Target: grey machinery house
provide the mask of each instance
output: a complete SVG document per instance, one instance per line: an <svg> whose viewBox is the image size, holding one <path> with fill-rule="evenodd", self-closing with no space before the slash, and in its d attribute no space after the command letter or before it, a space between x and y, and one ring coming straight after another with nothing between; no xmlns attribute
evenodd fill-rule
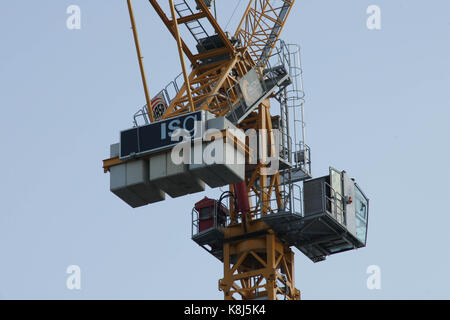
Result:
<svg viewBox="0 0 450 320"><path fill-rule="evenodd" d="M340 172L330 167L330 174L326 176L304 181L303 194L304 209L303 213L289 211L276 213L262 217L283 240L296 247L314 262L322 261L329 255L366 246L368 219L369 200L354 180L350 178L345 171Z"/></svg>

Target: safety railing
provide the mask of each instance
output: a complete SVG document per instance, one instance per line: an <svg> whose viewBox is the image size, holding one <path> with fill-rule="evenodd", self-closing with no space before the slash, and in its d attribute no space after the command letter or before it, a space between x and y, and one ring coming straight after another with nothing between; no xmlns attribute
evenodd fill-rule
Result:
<svg viewBox="0 0 450 320"><path fill-rule="evenodd" d="M273 185L271 189L271 193L269 196L268 187L263 188L259 186L255 186L255 190L250 194L250 213L254 219L259 219L263 215L268 214L285 213L289 213L302 216L304 212L303 207L303 196L301 186L296 184L292 183L290 184L283 184Z"/></svg>
<svg viewBox="0 0 450 320"><path fill-rule="evenodd" d="M311 173L311 150L309 146L302 142L300 142L295 144L295 148L292 152L294 161L293 165L294 169L299 167L309 174Z"/></svg>
<svg viewBox="0 0 450 320"><path fill-rule="evenodd" d="M331 185L326 182L322 182L322 191L325 196L324 198L325 202L325 207L328 213L337 221L344 225L346 224L344 212L344 197L339 193L332 188Z"/></svg>
<svg viewBox="0 0 450 320"><path fill-rule="evenodd" d="M292 158L293 170L300 168L309 175L311 174L311 149L306 143L306 134L304 118L304 114L305 94L303 88L302 70L300 50L299 45L287 44L282 40L278 40L278 44L275 48L275 53L274 57L277 59L275 63L285 65L289 73L291 84L281 91L277 99L280 103L280 109L281 125L283 148L289 149Z"/></svg>
<svg viewBox="0 0 450 320"><path fill-rule="evenodd" d="M305 173L310 174L311 172L311 151L309 146L305 144L301 141L296 143L293 142L293 137L286 132L282 128L279 130L272 130L272 136L271 143L268 144L268 148L269 156L278 155L282 159L290 164L290 168L287 170L293 170L295 171L299 169L303 170ZM285 170L282 171L285 173Z"/></svg>
<svg viewBox="0 0 450 320"><path fill-rule="evenodd" d="M163 88L156 96L162 95L167 103L170 104L178 93L179 93L180 89L184 84L183 75L184 74L180 73ZM147 105L142 106L144 107L139 108L137 112L133 116L133 124L135 127L143 125L146 125L150 123L150 117L149 117Z"/></svg>
<svg viewBox="0 0 450 320"><path fill-rule="evenodd" d="M149 119L148 108L147 110L147 105L146 105L142 107L133 115L133 126L136 127L146 125L150 123Z"/></svg>
<svg viewBox="0 0 450 320"><path fill-rule="evenodd" d="M292 163L293 158L292 145L292 138L288 133L283 130L278 130L279 137L279 141L278 146L279 144L279 152L280 158L290 163Z"/></svg>

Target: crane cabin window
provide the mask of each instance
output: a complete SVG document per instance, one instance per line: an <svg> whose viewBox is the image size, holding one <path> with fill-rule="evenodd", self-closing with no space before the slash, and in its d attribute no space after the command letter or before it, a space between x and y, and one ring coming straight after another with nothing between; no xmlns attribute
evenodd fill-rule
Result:
<svg viewBox="0 0 450 320"><path fill-rule="evenodd" d="M355 201L356 234L357 238L363 243L366 243L367 230L368 220L368 199L364 195L357 185L355 185Z"/></svg>
<svg viewBox="0 0 450 320"><path fill-rule="evenodd" d="M199 216L200 220L205 220L210 219L212 215L211 214L212 208L210 207L200 208Z"/></svg>

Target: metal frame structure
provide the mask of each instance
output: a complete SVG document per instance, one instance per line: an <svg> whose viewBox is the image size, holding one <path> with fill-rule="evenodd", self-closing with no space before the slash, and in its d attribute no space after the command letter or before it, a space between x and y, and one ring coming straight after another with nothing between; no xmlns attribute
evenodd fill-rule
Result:
<svg viewBox="0 0 450 320"><path fill-rule="evenodd" d="M250 1L248 6L236 32L234 45L217 23L203 1L195 0L198 12L194 14L192 8L187 16L175 13L175 4L170 0L172 19L167 17L157 0L148 0L177 41L181 64L184 71L184 53L191 62L192 70L189 76L185 76L185 82L171 102L163 118L169 118L187 112L198 110L207 110L217 116L224 116L239 103L241 96L237 85L240 79L254 67L261 75L269 62L269 58L295 1L284 0L274 5L278 1L264 0ZM261 298L275 299L281 295L286 299L300 299L299 291L295 289L293 252L275 236L259 218L272 212L271 201L275 197L276 207L281 208L285 206L281 190L280 172L268 177L266 170L266 161L268 157L277 158L270 111L270 102L267 97L257 107L240 125L241 129L250 128L267 132L266 145L260 146L261 158L256 166L248 173L246 180L247 188L263 205L246 217L240 217L230 209L230 225L223 229L224 237L223 251L224 277L220 282L219 288L223 291L226 299L234 299L234 293L238 293L242 299ZM211 25L222 42L222 47L194 55L180 35L178 25L197 21L201 18L206 18L206 22ZM259 235L252 234L253 229L264 229L265 234ZM183 0L181 4L189 8L187 2ZM234 187L230 186L231 193Z"/></svg>
<svg viewBox="0 0 450 320"><path fill-rule="evenodd" d="M279 37L294 4L295 0L250 0L237 29L232 37L221 28L210 10L213 0L149 0L150 4L174 38L177 45L182 72L154 97L155 104L164 100L155 114L149 94L131 1L127 0L140 71L147 104L134 114L134 128L124 131L120 143L111 145L110 158L102 161L104 172L111 172L110 191L134 208L164 200L166 193L173 197L204 191L205 183L212 187L229 185L229 191L225 191L218 200L207 198L198 202L192 212L192 239L223 263L224 276L219 281L219 290L223 291L225 299L300 299L300 293L295 287L293 246L315 262L322 261L328 255L366 246L369 200L346 172L331 168L328 176L311 179L311 151L306 142L304 114L304 97L300 48L295 45L285 44ZM182 118L200 120L194 116L201 113L202 128L210 127L220 130L219 135L233 151L238 150L239 164L202 164L196 168L185 163L178 167L170 162L169 151L173 146L169 140L170 134L162 133L163 124L172 123L175 131ZM185 58L189 60L192 70L188 73ZM276 170L272 168L273 161L279 162ZM226 197L229 201L227 206L221 203ZM139 125L138 118L143 118L144 125ZM206 216L204 208L211 208ZM247 135L237 129L252 133Z"/></svg>
<svg viewBox="0 0 450 320"><path fill-rule="evenodd" d="M288 246L279 240L272 230L262 231L268 227L261 221L249 226L248 231L251 238L243 241L226 241L223 246L224 268L224 278L219 281L219 290L223 291L225 300L232 300L238 298L248 300L259 299L278 300L276 299L295 300L300 300L300 292L295 288L294 267L294 254ZM241 236L241 231L239 227L231 227L226 230L228 239Z"/></svg>
<svg viewBox="0 0 450 320"><path fill-rule="evenodd" d="M250 201L254 201L251 212L237 213L231 201L229 205L229 219L226 226L219 229L223 236L220 244L223 248L212 254L224 262L224 277L219 282L219 289L223 291L225 299L300 299L300 292L295 288L294 267L294 254L287 243L282 241L262 218L287 209L291 193L285 191L292 187L292 172L287 170L269 174L267 158L279 159L280 155L274 133L270 99L275 97L281 102L283 146L287 151L287 160L292 164L297 155L291 151L298 145L303 153L301 168L305 173L297 182L310 176L309 148L301 140L299 145L296 140L286 143L289 138L289 110L298 106L290 103L302 89L297 86L294 91L296 95L290 95L286 86L290 84L290 75L293 69L271 67L270 58L295 1L283 0L250 0L233 38L223 31L211 13L205 1L200 0L169 0L169 10L163 10L162 0L148 0L151 5L176 41L185 83L179 87L175 84L176 94L161 119L168 119L182 114L205 109L218 117L227 115L243 101L238 83L251 69L256 71L263 85L269 84L280 87L279 92L271 91L257 102L236 125L243 130L252 129L263 132L262 143L258 146L260 156L256 164L246 166L246 176L245 181ZM190 42L182 37L180 30L184 25L193 38L199 52L195 54ZM121 163L120 159L112 158L104 161L104 171L108 171L110 167ZM132 17L132 22L142 74L144 73L134 21ZM154 121L148 96L146 92L149 123ZM207 29L214 31L214 38L200 38L200 35L207 34ZM193 70L188 74L184 59L186 55ZM276 49L275 56L283 53ZM204 50L211 42L211 48ZM138 115L146 115L142 110ZM284 70L281 76L276 73ZM230 184L230 192L234 191Z"/></svg>
<svg viewBox="0 0 450 320"><path fill-rule="evenodd" d="M281 0L277 1L271 0L250 0L244 15L236 31L235 36L240 39L242 46L246 48L254 60L263 67L266 64L267 60L275 46L276 41L277 41L286 22L290 12L294 4L295 0Z"/></svg>

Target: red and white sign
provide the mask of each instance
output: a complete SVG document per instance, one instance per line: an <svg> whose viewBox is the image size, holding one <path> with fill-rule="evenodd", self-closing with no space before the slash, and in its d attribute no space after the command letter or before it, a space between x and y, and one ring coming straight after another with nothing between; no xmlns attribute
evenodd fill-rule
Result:
<svg viewBox="0 0 450 320"><path fill-rule="evenodd" d="M152 108L155 122L156 120L160 120L162 116L166 110L168 106L162 91L152 100Z"/></svg>

